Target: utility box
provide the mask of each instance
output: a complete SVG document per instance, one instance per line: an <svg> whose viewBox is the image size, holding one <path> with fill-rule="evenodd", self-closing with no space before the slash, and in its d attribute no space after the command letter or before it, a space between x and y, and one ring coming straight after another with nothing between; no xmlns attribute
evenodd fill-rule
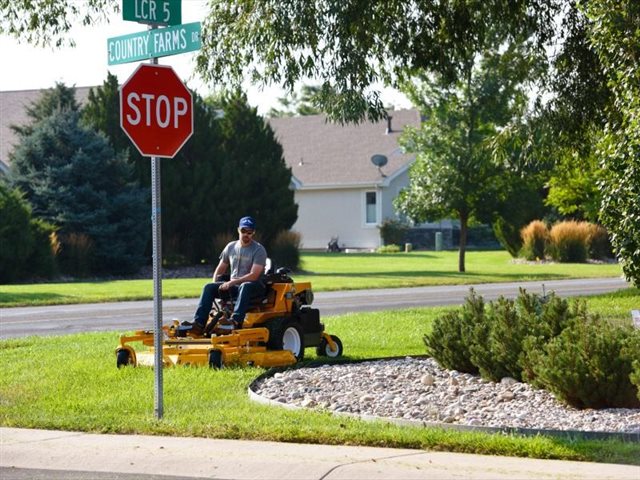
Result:
<svg viewBox="0 0 640 480"><path fill-rule="evenodd" d="M436 232L435 235L435 250L438 251L442 251L443 247L443 237L442 232Z"/></svg>

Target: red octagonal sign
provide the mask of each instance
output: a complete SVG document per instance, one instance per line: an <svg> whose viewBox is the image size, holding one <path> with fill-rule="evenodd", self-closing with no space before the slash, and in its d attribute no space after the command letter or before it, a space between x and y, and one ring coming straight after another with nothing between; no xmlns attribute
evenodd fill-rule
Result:
<svg viewBox="0 0 640 480"><path fill-rule="evenodd" d="M173 158L193 133L193 101L191 93L182 82L170 66L163 65L141 64L120 88L120 119L122 128L143 156Z"/></svg>

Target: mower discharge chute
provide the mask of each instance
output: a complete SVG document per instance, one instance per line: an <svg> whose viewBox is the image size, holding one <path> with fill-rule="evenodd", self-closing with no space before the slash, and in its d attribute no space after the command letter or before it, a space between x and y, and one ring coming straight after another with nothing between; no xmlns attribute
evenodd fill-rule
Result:
<svg viewBox="0 0 640 480"><path fill-rule="evenodd" d="M163 366L184 365L199 365L220 368L224 365L250 365L271 367L292 365L303 359L305 348L315 347L319 356L337 357L342 355L343 347L339 338L324 332L324 326L320 321L319 309L309 307L314 300L310 282L296 283L290 278L286 269L281 269L265 276L266 295L253 301L241 328L228 333L217 327L228 320L233 310L232 300L220 301L216 300L203 333L198 336L176 320L169 326L163 326ZM118 367L129 365L154 365L154 331L140 330L131 335L122 335L116 353ZM141 342L149 348L143 352L136 352L132 346L132 342Z"/></svg>

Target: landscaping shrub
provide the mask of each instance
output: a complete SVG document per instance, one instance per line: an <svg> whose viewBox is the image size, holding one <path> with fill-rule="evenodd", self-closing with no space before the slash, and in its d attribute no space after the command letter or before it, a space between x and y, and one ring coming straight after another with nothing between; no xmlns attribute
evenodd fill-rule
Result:
<svg viewBox="0 0 640 480"><path fill-rule="evenodd" d="M391 245L395 244L400 245L405 242L406 235L409 228L406 224L396 219L387 219L383 220L383 221L379 227L382 240L384 245Z"/></svg>
<svg viewBox="0 0 640 480"><path fill-rule="evenodd" d="M300 270L300 254L299 250L301 242L301 236L299 232L288 230L283 230L278 233L269 248L268 252L273 264L277 267L286 267L294 271Z"/></svg>
<svg viewBox="0 0 640 480"><path fill-rule="evenodd" d="M609 259L614 257L612 247L607 230L599 224L588 223L588 255L590 259L599 260Z"/></svg>
<svg viewBox="0 0 640 480"><path fill-rule="evenodd" d="M588 253L589 227L587 222L565 221L556 224L552 227L549 233L549 237L548 252L553 260L560 262L580 263L586 261Z"/></svg>
<svg viewBox="0 0 640 480"><path fill-rule="evenodd" d="M54 259L49 236L53 230L52 226L40 220L32 218L31 206L25 201L22 194L17 190L12 190L0 181L0 282L6 283L31 278L43 277L47 278L53 276L55 269Z"/></svg>
<svg viewBox="0 0 640 480"><path fill-rule="evenodd" d="M629 327L616 327L587 312L585 301L576 301L572 304L554 295L543 297L521 290L517 299L509 300L502 298L485 306L483 299L472 290L461 309L450 312L436 319L431 333L423 338L428 352L445 368L471 373L480 373L483 377L496 381L509 376L555 393L558 399L578 408L603 408L607 407L634 408L640 406L640 331Z"/></svg>
<svg viewBox="0 0 640 480"><path fill-rule="evenodd" d="M93 262L94 244L90 237L83 233L64 233L56 232L54 241L60 245L57 256L58 263L62 272L73 276L84 277L88 276L91 271L91 266Z"/></svg>
<svg viewBox="0 0 640 480"><path fill-rule="evenodd" d="M539 260L545 258L545 250L549 235L548 229L545 223L539 220L534 220L522 229L520 233L522 238L522 244L521 255L528 260Z"/></svg>
<svg viewBox="0 0 640 480"><path fill-rule="evenodd" d="M376 249L377 254L378 253L397 253L401 251L402 250L400 246L395 244L389 244L380 247Z"/></svg>
<svg viewBox="0 0 640 480"><path fill-rule="evenodd" d="M488 304L485 315L485 321L476 325L470 348L472 361L478 368L483 377L496 381L507 376L522 381L524 371L531 377L528 359L523 350L525 341L530 337L537 340L531 345L545 344L550 339L558 335L568 324L570 313L568 303L553 294L548 297L541 297L535 294L530 294L521 289L518 297L514 300L502 298Z"/></svg>
<svg viewBox="0 0 640 480"><path fill-rule="evenodd" d="M537 353L533 367L537 384L552 392L561 400L577 408L640 408L640 400L638 396L638 387L632 383L631 376L634 371L632 365L640 360L640 350L631 346L638 346L637 337L640 333L629 327L614 326L604 321L596 315L588 314L585 306L579 309L579 315L556 337L551 339L545 347L543 354Z"/></svg>
<svg viewBox="0 0 640 480"><path fill-rule="evenodd" d="M631 382L637 388L637 397L640 401L640 358L638 358L640 350L640 330L634 329L633 333L623 350L624 355L629 355L632 359L631 368L632 366L632 371L629 377Z"/></svg>
<svg viewBox="0 0 640 480"><path fill-rule="evenodd" d="M30 271L28 272L30 278L51 278L56 274L57 266L55 260L55 256L58 252L60 247L55 236L55 227L52 225L40 219L31 219L31 228L34 240L34 246L27 262Z"/></svg>
<svg viewBox="0 0 640 480"><path fill-rule="evenodd" d="M472 288L470 294L466 299L464 304L460 310L452 311L434 320L432 334L422 337L428 352L442 367L468 373L476 374L479 372L478 368L471 360L471 353L469 349L471 342L475 325L484 323L484 302L481 296L478 296Z"/></svg>

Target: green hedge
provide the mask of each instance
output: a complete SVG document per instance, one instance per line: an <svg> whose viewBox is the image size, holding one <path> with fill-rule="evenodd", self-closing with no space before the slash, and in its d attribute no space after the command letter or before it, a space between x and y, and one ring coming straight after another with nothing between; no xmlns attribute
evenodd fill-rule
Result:
<svg viewBox="0 0 640 480"><path fill-rule="evenodd" d="M470 373L480 373L482 377L495 381L508 377L527 382L552 392L561 400L578 408L594 408L617 407L635 408L640 406L640 330L613 326L587 311L586 302L577 300L572 304L554 295L543 297L521 290L516 300L502 298L485 305L483 299L472 290L462 308L439 317L435 320L432 332L423 338L427 350L443 367Z"/></svg>

